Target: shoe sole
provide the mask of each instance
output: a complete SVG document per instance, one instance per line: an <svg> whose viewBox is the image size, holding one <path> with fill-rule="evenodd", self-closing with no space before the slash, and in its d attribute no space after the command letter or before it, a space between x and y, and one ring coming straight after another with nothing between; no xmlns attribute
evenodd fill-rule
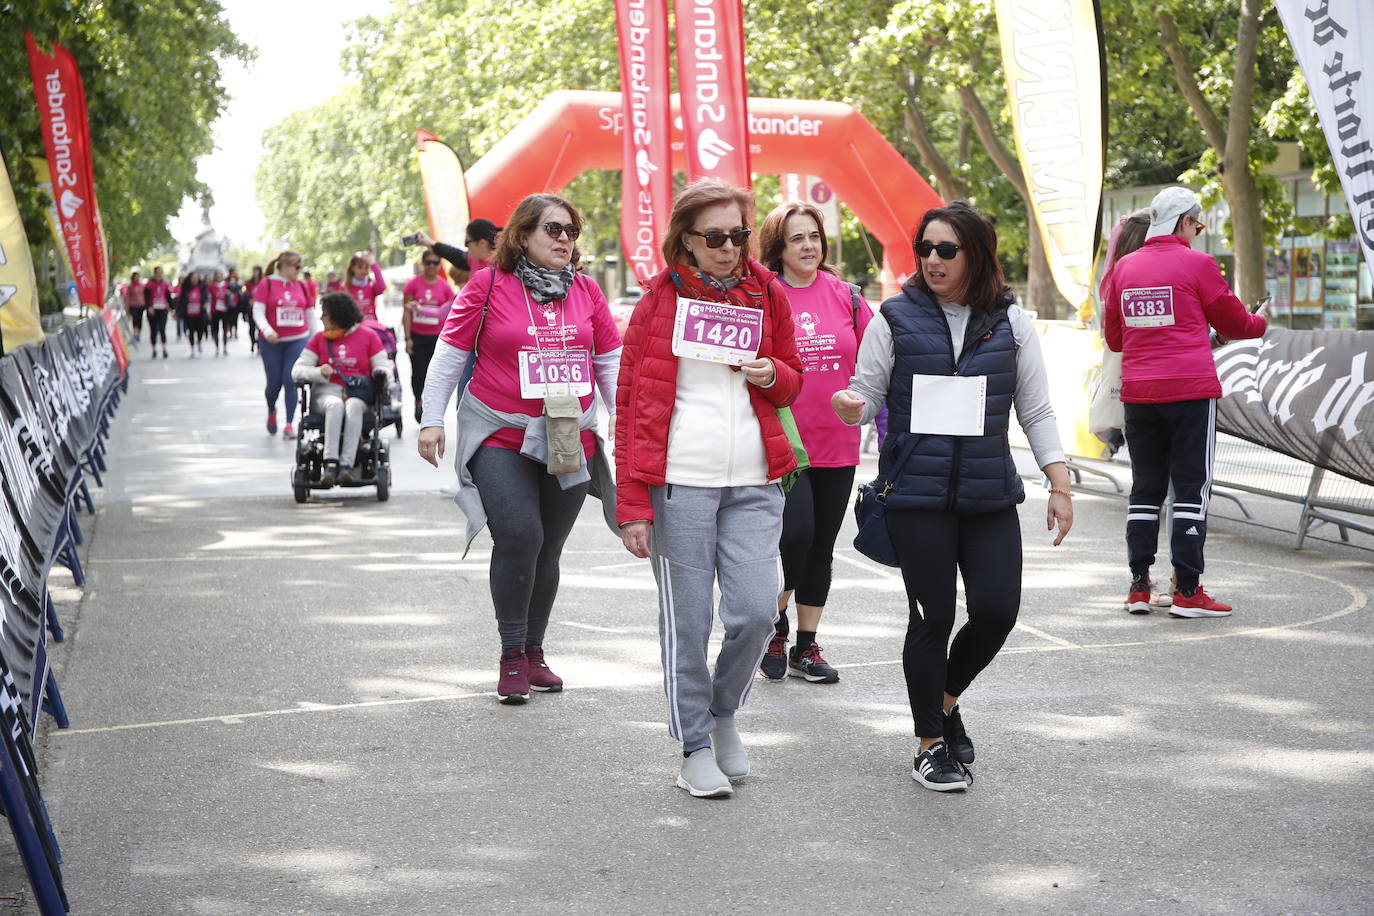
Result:
<svg viewBox="0 0 1374 916"><path fill-rule="evenodd" d="M1141 615L1151 613L1152 607L1150 603L1146 601L1137 601L1126 604L1126 608L1130 614Z"/></svg>
<svg viewBox="0 0 1374 916"><path fill-rule="evenodd" d="M1171 597L1167 595L1158 595L1150 600L1151 607L1164 608L1172 607L1173 602Z"/></svg>
<svg viewBox="0 0 1374 916"><path fill-rule="evenodd" d="M837 683L840 679L838 673L832 677L821 676L808 674L798 669L793 668L789 668L788 674L789 676L802 678L811 683Z"/></svg>
<svg viewBox="0 0 1374 916"><path fill-rule="evenodd" d="M513 694L513 695L498 695L498 699L500 703L507 705L520 705L526 703L528 699L528 695Z"/></svg>
<svg viewBox="0 0 1374 916"><path fill-rule="evenodd" d="M913 780L914 780L926 788L938 792L962 792L966 790L968 786L967 781L955 783L935 783L927 781L921 776L917 770L913 768L912 775Z"/></svg>
<svg viewBox="0 0 1374 916"><path fill-rule="evenodd" d="M764 678L771 681L783 681L787 677L786 673L775 675L770 674L760 667L758 670L758 674Z"/></svg>
<svg viewBox="0 0 1374 916"><path fill-rule="evenodd" d="M676 786L688 792L691 796L699 798L728 797L733 794L733 787L729 786L719 787L705 790L692 787L686 780L679 776L676 781Z"/></svg>
<svg viewBox="0 0 1374 916"><path fill-rule="evenodd" d="M1185 618L1226 617L1232 614L1232 610L1222 611L1215 611L1199 608L1180 608L1176 605L1171 608L1169 613L1171 617Z"/></svg>
<svg viewBox="0 0 1374 916"><path fill-rule="evenodd" d="M537 686L531 685L531 690L536 692L545 693L545 692L552 693L560 692L564 689L562 685L552 686Z"/></svg>

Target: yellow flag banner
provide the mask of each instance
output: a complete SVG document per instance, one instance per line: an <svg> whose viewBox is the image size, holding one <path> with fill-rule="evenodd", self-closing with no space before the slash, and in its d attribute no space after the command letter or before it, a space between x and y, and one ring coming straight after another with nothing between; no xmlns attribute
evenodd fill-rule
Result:
<svg viewBox="0 0 1374 916"><path fill-rule="evenodd" d="M425 195L431 235L437 240L455 245L464 244L467 225L470 219L468 197L462 165L455 152L428 130L417 129L417 148L423 187Z"/></svg>
<svg viewBox="0 0 1374 916"><path fill-rule="evenodd" d="M995 0L1004 70L1018 155L1055 284L1086 322L1092 311L1092 281L1099 234L1105 150L1105 91L1102 35L1097 0Z"/></svg>
<svg viewBox="0 0 1374 916"><path fill-rule="evenodd" d="M66 268L68 277L73 275L56 203L57 196L53 190L51 176L47 160L41 157L28 157L29 162L35 173L37 183L49 201L45 213L49 227L59 255Z"/></svg>
<svg viewBox="0 0 1374 916"><path fill-rule="evenodd" d="M40 342L44 337L39 316L34 270L26 236L6 165L0 153L0 336L0 342L7 351L24 344Z"/></svg>

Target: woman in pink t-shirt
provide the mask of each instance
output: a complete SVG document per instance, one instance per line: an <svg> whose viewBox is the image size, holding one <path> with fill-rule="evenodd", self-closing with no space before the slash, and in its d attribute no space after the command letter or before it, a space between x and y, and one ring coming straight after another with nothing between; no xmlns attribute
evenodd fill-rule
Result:
<svg viewBox="0 0 1374 916"><path fill-rule="evenodd" d="M299 275L303 260L297 252L285 251L268 263L265 276L253 290L253 320L259 331L258 345L266 377L265 395L268 408L266 425L269 435L277 432L276 405L278 396L285 387L286 422L283 431L284 439L295 439L294 418L297 402L296 388L290 382L291 372L301 352L320 324L309 289Z"/></svg>
<svg viewBox="0 0 1374 916"><path fill-rule="evenodd" d="M348 377L370 378L376 373L387 373L389 366L387 355L377 335L364 326L361 312L352 296L337 291L325 294L321 302L323 328L310 339L292 367L292 381L311 384L314 409L325 416L323 469L320 478L321 485L332 487L336 481L347 486L351 482L367 404L363 399L346 397L344 383Z"/></svg>
<svg viewBox="0 0 1374 916"><path fill-rule="evenodd" d="M422 397L429 364L433 356L435 347L456 295L447 280L440 272L441 259L433 249L426 248L421 257L422 273L408 281L403 290L404 307L403 322L407 353L411 364L411 381L415 404L415 418L418 423L422 417Z"/></svg>
<svg viewBox="0 0 1374 916"><path fill-rule="evenodd" d="M521 201L503 234L492 267L475 272L448 316L428 371L419 441L420 456L437 466L445 447L444 411L471 360L473 375L460 400L457 468L460 484L455 500L468 517L468 541L489 524L493 543L489 580L502 648L497 693L503 703L524 703L530 691L558 691L563 683L544 662L544 634L558 588L560 554L589 490L613 505L613 488L596 432L595 383L606 403L613 403L621 345L605 297L595 281L577 270L582 219L572 205L557 196L537 193ZM545 406L565 404L573 397L583 412L578 424L584 454L577 470L554 471L550 466Z"/></svg>
<svg viewBox="0 0 1374 916"><path fill-rule="evenodd" d="M799 355L804 365L803 389L791 408L810 462L786 497L781 545L785 589L779 598L779 619L759 671L766 677L777 680L789 674L814 683L835 683L840 674L823 658L815 637L830 589L835 541L853 492L854 470L859 461L860 429L843 424L830 407L831 395L847 385L855 369L859 342L873 313L853 287L841 280L827 262L828 246L821 211L805 203L785 203L771 212L760 227L761 262L779 274L788 288ZM787 607L795 589L797 630L794 647L787 653L789 629Z"/></svg>
<svg viewBox="0 0 1374 916"><path fill-rule="evenodd" d="M346 272L347 280L343 289L354 297L365 320L378 320L376 298L386 293L386 284L380 266L376 264L373 253L369 250L355 254L350 260Z"/></svg>

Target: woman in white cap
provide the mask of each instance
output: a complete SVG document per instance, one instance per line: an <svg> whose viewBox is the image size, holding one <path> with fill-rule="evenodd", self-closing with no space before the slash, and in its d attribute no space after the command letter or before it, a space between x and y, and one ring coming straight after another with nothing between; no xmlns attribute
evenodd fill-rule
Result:
<svg viewBox="0 0 1374 916"><path fill-rule="evenodd" d="M1185 187L1169 187L1153 198L1144 245L1115 263L1103 296L1104 335L1109 349L1123 354L1121 391L1133 480L1126 523L1126 541L1131 580L1126 606L1134 613L1148 613L1151 599L1150 571L1157 549L1160 511L1171 483L1174 490L1171 552L1176 582L1170 613L1176 617L1214 617L1230 615L1232 607L1209 597L1201 586L1215 436L1215 401L1222 393L1211 350L1210 327L1229 340L1262 337L1267 323L1260 314L1251 314L1228 286L1213 257L1190 246L1205 229L1197 196Z"/></svg>

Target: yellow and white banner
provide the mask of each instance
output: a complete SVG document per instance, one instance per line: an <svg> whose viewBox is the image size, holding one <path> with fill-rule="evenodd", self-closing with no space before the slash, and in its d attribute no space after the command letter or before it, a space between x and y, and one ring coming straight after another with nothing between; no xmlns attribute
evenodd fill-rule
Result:
<svg viewBox="0 0 1374 916"><path fill-rule="evenodd" d="M1056 286L1085 320L1091 315L1093 270L1098 245L1105 148L1105 90L1101 31L1096 0L994 0L1017 151Z"/></svg>
<svg viewBox="0 0 1374 916"><path fill-rule="evenodd" d="M428 130L417 129L417 150L430 227L430 234L434 239L453 245L464 245L467 224L470 220L469 202L462 165L455 152Z"/></svg>
<svg viewBox="0 0 1374 916"><path fill-rule="evenodd" d="M41 342L44 338L39 316L35 277L29 247L7 168L0 153L0 332L3 336L3 347L8 351L24 344Z"/></svg>

